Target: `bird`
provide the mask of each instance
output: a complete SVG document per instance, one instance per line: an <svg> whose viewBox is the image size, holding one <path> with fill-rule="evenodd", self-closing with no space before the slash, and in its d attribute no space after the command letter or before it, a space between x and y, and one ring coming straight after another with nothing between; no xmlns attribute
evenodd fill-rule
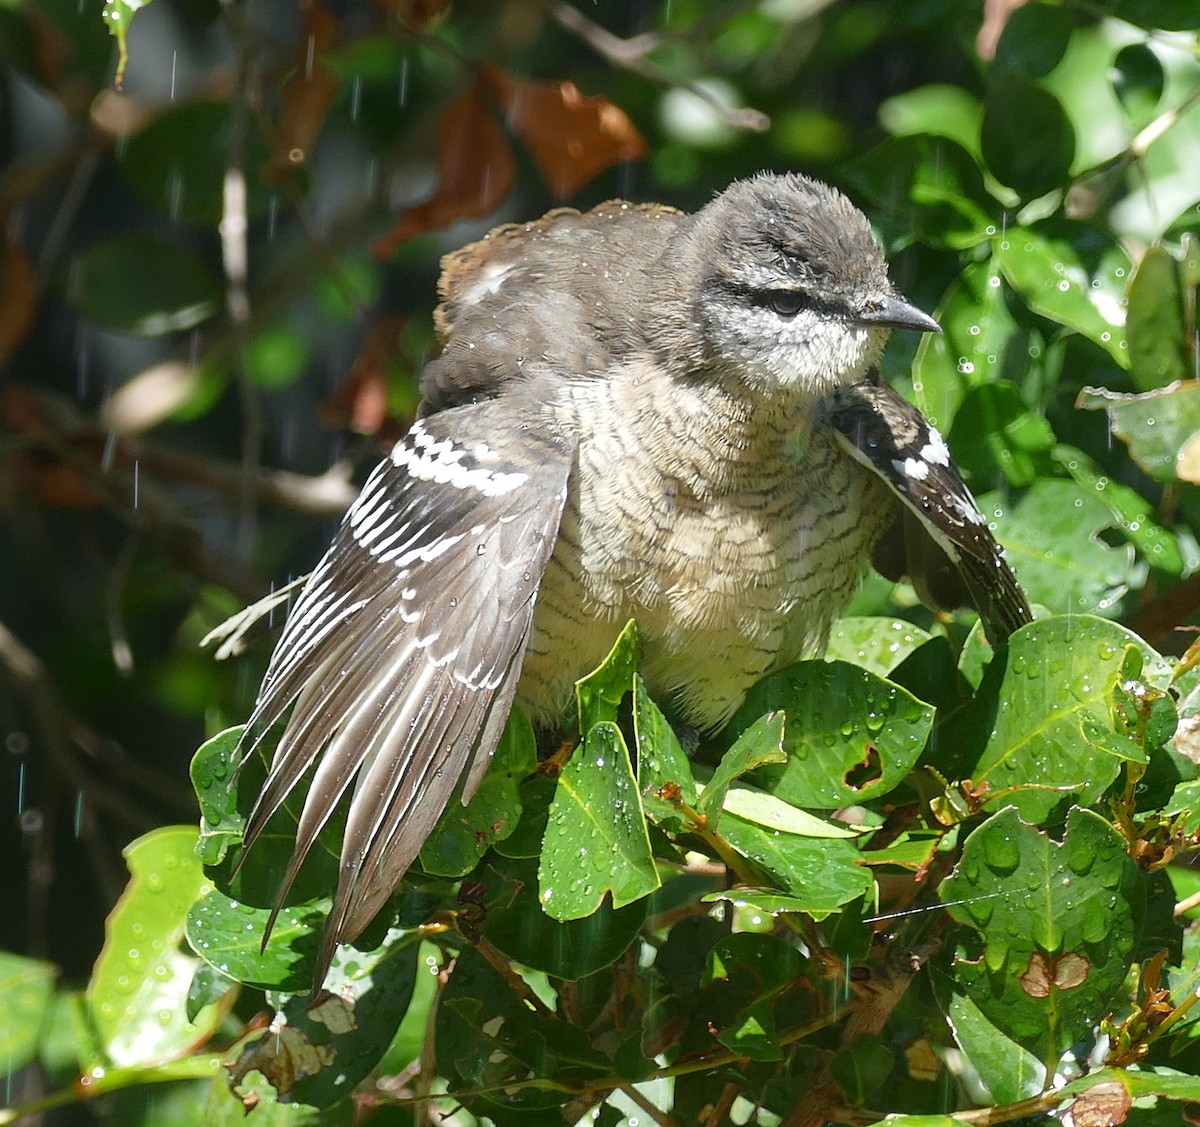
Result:
<svg viewBox="0 0 1200 1127"><path fill-rule="evenodd" d="M319 987L338 943L353 941L396 889L455 793L465 803L477 789L515 702L545 731L562 730L578 679L600 664L629 618L636 619L642 643L641 672L650 690L699 734L718 730L761 676L822 648L874 555L887 575L906 572L931 606L975 605L997 646L1032 617L1021 588L935 427L879 377L879 360L891 331L940 332L936 321L897 293L868 218L839 190L797 173L765 173L733 183L695 213L623 200L503 226L443 259L435 321L440 350L423 368L417 420L370 475L288 614L238 748L243 763L272 729L283 728L246 826L242 857L305 775L312 772L275 913L320 831L349 792L337 884L317 961Z"/></svg>

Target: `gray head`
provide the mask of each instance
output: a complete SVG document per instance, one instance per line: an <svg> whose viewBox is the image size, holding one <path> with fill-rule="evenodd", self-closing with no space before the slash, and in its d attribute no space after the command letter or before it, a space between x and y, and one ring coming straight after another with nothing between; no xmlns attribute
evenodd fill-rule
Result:
<svg viewBox="0 0 1200 1127"><path fill-rule="evenodd" d="M769 394L778 390L820 395L860 377L877 362L892 328L939 331L935 321L899 297L888 278L883 252L865 216L839 192L819 182L797 175L763 175L734 183L697 215L692 246L700 259L692 265L701 276L696 313L704 327L709 362L733 368L749 383Z"/></svg>

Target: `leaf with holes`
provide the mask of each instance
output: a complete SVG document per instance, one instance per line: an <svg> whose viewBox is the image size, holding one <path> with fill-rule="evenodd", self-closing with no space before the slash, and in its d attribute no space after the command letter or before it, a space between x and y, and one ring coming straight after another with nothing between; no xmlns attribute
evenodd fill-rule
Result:
<svg viewBox="0 0 1200 1127"><path fill-rule="evenodd" d="M1082 1038L1103 1017L1129 969L1145 909L1145 890L1141 874L1128 856L1121 836L1101 816L1079 808L1071 810L1061 843L1022 821L1011 806L984 822L966 840L959 864L942 886L941 894L951 916L977 933L965 938L949 970L958 986L1000 1032L1046 1061Z"/></svg>
<svg viewBox="0 0 1200 1127"><path fill-rule="evenodd" d="M768 711L780 710L787 716L782 746L788 757L785 763L761 767L750 776L753 784L800 808L830 809L867 800L889 792L906 776L921 753L932 726L933 709L896 684L845 662L805 661L770 675L754 685L723 735L732 742Z"/></svg>

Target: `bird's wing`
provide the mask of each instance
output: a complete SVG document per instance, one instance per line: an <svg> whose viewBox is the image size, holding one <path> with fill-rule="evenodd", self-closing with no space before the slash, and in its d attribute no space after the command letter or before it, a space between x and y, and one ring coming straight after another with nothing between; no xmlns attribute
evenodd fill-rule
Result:
<svg viewBox="0 0 1200 1127"><path fill-rule="evenodd" d="M829 417L846 452L877 474L901 503L895 522L878 544L874 560L881 571L893 579L907 572L923 600L938 608L972 603L981 615L988 638L994 644L1001 644L1013 631L1032 620L1031 610L1014 574L951 457L942 436L915 407L887 385L870 378L840 390L830 401Z"/></svg>
<svg viewBox="0 0 1200 1127"><path fill-rule="evenodd" d="M352 940L378 911L415 858L461 779L464 802L474 793L501 735L520 675L539 585L556 540L575 450L510 418L509 405L490 401L441 412L419 422L374 471L288 617L248 725L243 756L291 709L266 780L250 816L245 839L247 850L304 774L316 764L299 821L294 852L276 900L276 911L311 846L347 789L352 788L334 903L318 963L319 984L337 943Z"/></svg>

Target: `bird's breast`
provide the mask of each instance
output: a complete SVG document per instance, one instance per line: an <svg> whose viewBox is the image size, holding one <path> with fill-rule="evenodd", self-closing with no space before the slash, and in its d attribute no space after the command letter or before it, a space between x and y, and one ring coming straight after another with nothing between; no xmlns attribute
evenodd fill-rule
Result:
<svg viewBox="0 0 1200 1127"><path fill-rule="evenodd" d="M880 527L885 500L881 483L843 453L826 427L767 425L745 442L715 419L711 437L695 433L695 418L664 419L611 401L575 407L590 423L581 440L556 548L542 583L520 688L521 697L541 721L560 720L570 707L575 681L600 663L629 617L638 620L643 648L642 671L653 695L673 697L684 720L702 729L716 728L740 703L747 689L765 673L823 645L830 625L853 595ZM602 400L614 394L611 383L587 390Z"/></svg>

